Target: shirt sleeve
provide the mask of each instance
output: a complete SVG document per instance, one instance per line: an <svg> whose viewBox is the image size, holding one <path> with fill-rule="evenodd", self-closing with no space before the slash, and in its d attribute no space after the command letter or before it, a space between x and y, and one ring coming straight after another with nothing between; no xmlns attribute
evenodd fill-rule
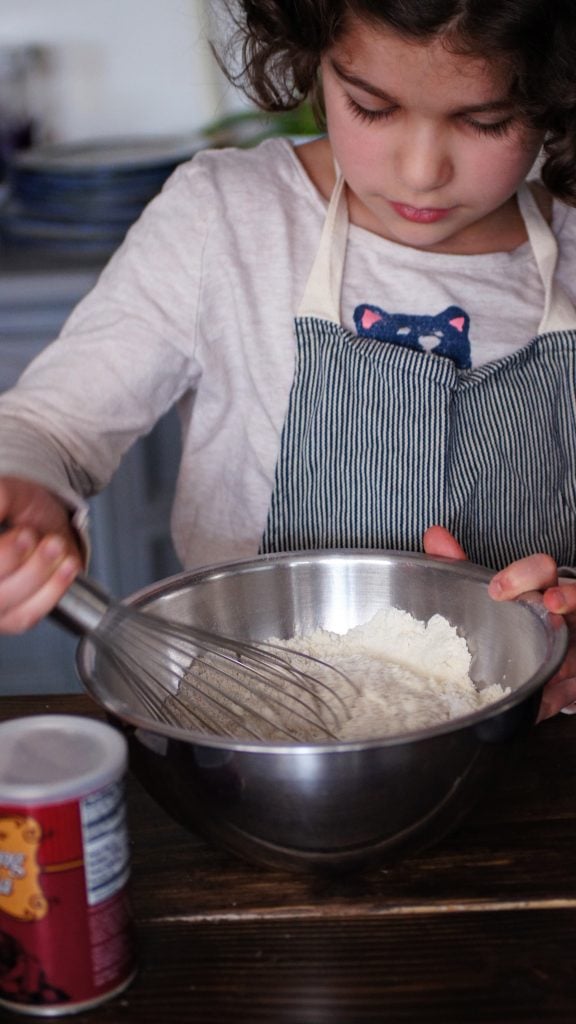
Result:
<svg viewBox="0 0 576 1024"><path fill-rule="evenodd" d="M210 186L201 161L192 161L178 169L131 230L93 289L72 313L58 338L29 365L15 387L0 397L0 474L20 476L41 483L60 495L72 508L81 509L85 499L106 485L130 445L152 428L158 419L186 392L197 387L202 365L196 354L195 328L201 287L203 254L211 218Z"/></svg>

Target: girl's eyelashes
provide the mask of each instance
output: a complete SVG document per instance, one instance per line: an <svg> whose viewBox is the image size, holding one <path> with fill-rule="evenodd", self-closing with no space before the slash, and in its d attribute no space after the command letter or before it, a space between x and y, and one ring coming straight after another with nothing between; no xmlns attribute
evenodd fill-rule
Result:
<svg viewBox="0 0 576 1024"><path fill-rule="evenodd" d="M465 118L466 123L475 131L480 135L496 137L500 137L506 135L511 128L515 121L515 117L511 115L498 122L490 123L485 123L479 122L470 117Z"/></svg>
<svg viewBox="0 0 576 1024"><path fill-rule="evenodd" d="M463 117L463 122L478 134L483 136L500 137L506 135L515 121L515 117L510 115L498 122L484 123L467 116ZM354 116L366 123L383 122L390 118L398 108L393 106L378 110L373 110L364 107L350 96L346 95L346 102L349 109Z"/></svg>
<svg viewBox="0 0 576 1024"><path fill-rule="evenodd" d="M353 115L359 119L367 123L373 123L379 121L383 121L390 117L394 112L396 108L391 107L380 110L371 110L364 107L359 104L350 96L346 94L346 102Z"/></svg>

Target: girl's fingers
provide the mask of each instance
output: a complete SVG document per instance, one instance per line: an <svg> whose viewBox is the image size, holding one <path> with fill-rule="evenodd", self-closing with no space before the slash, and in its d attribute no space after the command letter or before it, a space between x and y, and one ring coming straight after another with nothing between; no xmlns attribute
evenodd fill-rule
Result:
<svg viewBox="0 0 576 1024"><path fill-rule="evenodd" d="M546 607L553 612L564 615L576 612L576 584L563 583L559 586L554 586L548 589L544 594L543 600Z"/></svg>
<svg viewBox="0 0 576 1024"><path fill-rule="evenodd" d="M69 586L77 572L79 568L71 561L66 560L51 577L47 584L38 590L26 601L0 617L0 634L18 634L23 633L34 626L52 611Z"/></svg>
<svg viewBox="0 0 576 1024"><path fill-rule="evenodd" d="M555 680L547 685L544 689L538 716L538 722L551 717L576 702L576 677L559 680ZM576 706L574 709L576 713Z"/></svg>
<svg viewBox="0 0 576 1024"><path fill-rule="evenodd" d="M460 560L464 560L468 557L461 546L451 533L446 528L439 526L431 526L424 532L423 543L425 553L434 556L446 557Z"/></svg>
<svg viewBox="0 0 576 1024"><path fill-rule="evenodd" d="M512 563L493 577L489 585L490 596L496 600L510 600L528 591L539 590L543 591L549 588L556 588L558 581L557 567L554 559L545 554L536 554Z"/></svg>
<svg viewBox="0 0 576 1024"><path fill-rule="evenodd" d="M24 563L33 551L38 541L36 533L29 528L21 528L0 532L0 581L13 572Z"/></svg>
<svg viewBox="0 0 576 1024"><path fill-rule="evenodd" d="M490 596L497 600L511 600L529 591L543 591L543 601L549 610L561 615L571 615L572 621L567 621L572 631L576 633L576 584L565 581L559 582L556 562L545 553L529 556L512 563L493 577L488 588ZM576 680L574 658L570 651L556 677L544 689L538 718L539 722L556 714L567 707L573 706L576 714ZM446 528L434 525L426 531L423 538L424 550L429 555L460 559L467 557L462 547Z"/></svg>
<svg viewBox="0 0 576 1024"><path fill-rule="evenodd" d="M57 535L51 535L42 539L29 556L9 574L2 578L0 592L0 633L22 632L27 629L50 611L61 597L80 568L78 556L69 553L65 541Z"/></svg>

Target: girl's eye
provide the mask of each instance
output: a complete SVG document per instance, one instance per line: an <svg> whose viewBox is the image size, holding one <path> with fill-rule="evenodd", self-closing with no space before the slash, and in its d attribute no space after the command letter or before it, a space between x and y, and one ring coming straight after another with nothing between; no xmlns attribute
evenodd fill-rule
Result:
<svg viewBox="0 0 576 1024"><path fill-rule="evenodd" d="M390 117L394 111L395 107L387 108L380 110L371 110L362 106L354 100L348 95L346 95L346 102L349 109L356 118L367 123L373 123L379 121L383 121Z"/></svg>
<svg viewBox="0 0 576 1024"><path fill-rule="evenodd" d="M515 119L512 115L498 122L492 123L484 123L476 121L471 118L465 118L466 122L477 134L485 136L500 137L506 135L514 123Z"/></svg>
<svg viewBox="0 0 576 1024"><path fill-rule="evenodd" d="M465 123L480 136L501 137L507 134L515 122L515 115L510 115L498 122L484 123L469 117L464 118ZM346 95L346 102L349 109L355 117L366 123L384 122L393 115L397 108L393 106L378 110L373 110L364 107L350 96Z"/></svg>

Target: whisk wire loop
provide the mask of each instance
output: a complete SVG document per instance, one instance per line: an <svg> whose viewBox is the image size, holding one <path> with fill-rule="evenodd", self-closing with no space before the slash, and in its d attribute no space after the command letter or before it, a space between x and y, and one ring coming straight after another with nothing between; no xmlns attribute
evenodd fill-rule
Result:
<svg viewBox="0 0 576 1024"><path fill-rule="evenodd" d="M155 721L233 738L308 740L337 739L338 729L348 715L347 699L358 691L345 674L313 656L271 641L253 643L215 634L203 628L173 621L111 600L92 581L82 578L71 586L72 594L61 611L79 629L92 635L100 665L111 664L129 703L130 693L137 695L137 706ZM87 596L86 607L82 605L85 587Z"/></svg>

